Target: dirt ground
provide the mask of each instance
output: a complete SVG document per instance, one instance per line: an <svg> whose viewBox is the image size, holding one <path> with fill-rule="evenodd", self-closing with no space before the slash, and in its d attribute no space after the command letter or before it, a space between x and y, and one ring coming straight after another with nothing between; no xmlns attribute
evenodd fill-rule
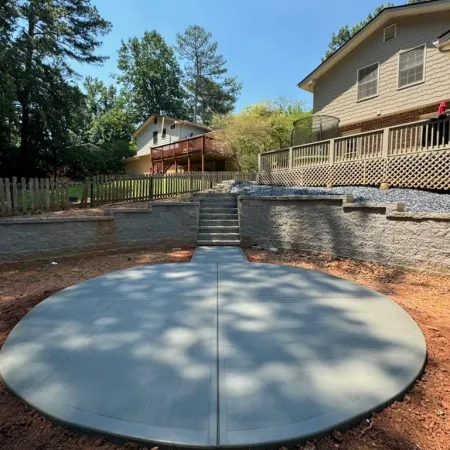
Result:
<svg viewBox="0 0 450 450"><path fill-rule="evenodd" d="M307 450L362 450L375 449L398 450L450 450L450 277L385 267L374 264L297 253L275 254L262 251L248 250L247 255L251 261L294 265L300 267L317 270L355 281L385 294L405 308L419 324L427 340L429 359L423 378L417 382L403 402L398 402L348 431L334 432L332 437L324 438L296 448ZM116 270L147 264L189 261L192 252L187 250L175 252L135 251L106 253L60 259L56 259L57 265L51 265L47 262L19 263L0 265L0 346L13 327L31 308L55 292L75 283ZM80 435L54 425L7 392L4 387L0 385L0 450L93 450L99 448L103 450L133 450L139 447L134 443L127 443L121 446L110 442L101 436Z"/></svg>
<svg viewBox="0 0 450 450"><path fill-rule="evenodd" d="M332 438L325 438L311 443L309 450L329 450L337 448L348 450L388 449L393 450L450 450L450 276L413 271L350 260L334 258L326 256L297 253L288 253L276 254L264 251L246 250L249 261L291 265L303 268L316 270L350 280L383 293L403 307L418 323L426 339L428 351L428 363L424 374L402 402L397 402L358 426L343 433L335 432Z"/></svg>

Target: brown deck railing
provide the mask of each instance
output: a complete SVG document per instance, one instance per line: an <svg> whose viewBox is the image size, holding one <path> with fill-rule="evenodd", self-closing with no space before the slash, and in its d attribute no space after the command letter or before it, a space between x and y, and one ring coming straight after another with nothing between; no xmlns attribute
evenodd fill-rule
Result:
<svg viewBox="0 0 450 450"><path fill-rule="evenodd" d="M217 140L211 135L206 134L179 140L172 143L160 145L151 149L151 154L152 160L158 160L186 156L195 153L201 153L202 151L206 154L212 154L223 155L224 151L217 144Z"/></svg>
<svg viewBox="0 0 450 450"><path fill-rule="evenodd" d="M450 189L450 117L439 120L424 120L358 134L262 153L259 157L259 181L266 184L289 184L318 186L328 184L343 184L347 185L372 184L387 182L394 185L435 189Z"/></svg>

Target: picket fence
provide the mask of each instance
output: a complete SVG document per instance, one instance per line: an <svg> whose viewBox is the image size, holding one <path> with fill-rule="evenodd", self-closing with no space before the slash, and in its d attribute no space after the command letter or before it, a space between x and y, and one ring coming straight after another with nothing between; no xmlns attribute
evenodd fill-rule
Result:
<svg viewBox="0 0 450 450"><path fill-rule="evenodd" d="M180 174L159 174L151 176L138 174L116 175L100 175L90 178L86 178L84 182L73 182L66 178L38 178L28 179L15 177L0 179L0 216L7 216L23 214L33 214L51 211L59 211L75 207L86 208L121 202L150 201L210 189L222 181L234 179L244 181L256 181L256 173L226 172L210 172L202 174L200 171Z"/></svg>

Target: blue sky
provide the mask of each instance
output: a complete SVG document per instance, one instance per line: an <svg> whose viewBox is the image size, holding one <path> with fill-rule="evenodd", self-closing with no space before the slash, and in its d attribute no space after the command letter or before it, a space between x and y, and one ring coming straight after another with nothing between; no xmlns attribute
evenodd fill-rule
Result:
<svg viewBox="0 0 450 450"><path fill-rule="evenodd" d="M170 1L142 0L92 0L104 18L112 23L113 29L104 39L104 43L99 52L110 57L102 67L76 66L77 71L83 75L91 75L110 83L109 75L116 72L117 51L122 41L134 36L142 36L145 30L157 29L170 45L174 44L176 33L181 32L189 25L198 24L210 31L219 44L219 51L227 58L229 74L237 77L243 84L242 94L236 106L237 112L249 104L283 95L296 100L303 100L308 108L312 103L312 95L297 88L297 83L320 63L332 32L337 31L343 23L353 24L365 18L383 0L174 0ZM393 0L394 5L405 2Z"/></svg>

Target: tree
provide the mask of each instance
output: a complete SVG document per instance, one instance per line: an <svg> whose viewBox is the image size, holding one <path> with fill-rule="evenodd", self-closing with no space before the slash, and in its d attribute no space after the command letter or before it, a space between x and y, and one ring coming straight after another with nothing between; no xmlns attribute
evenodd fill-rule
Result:
<svg viewBox="0 0 450 450"><path fill-rule="evenodd" d="M323 59L324 60L330 56L349 40L368 23L382 11L386 8L394 6L391 2L385 5L383 4L379 6L371 13L369 13L366 19L360 22L351 28L347 25L342 26L337 33L333 33L330 40L327 50Z"/></svg>
<svg viewBox="0 0 450 450"><path fill-rule="evenodd" d="M115 86L107 86L100 80L91 77L87 77L84 82L84 87L86 92L85 107L85 123L83 133L81 139L84 142L89 142L96 145L112 144L118 141L129 142L134 126L131 118L127 112L126 107L126 100L124 95L117 94L117 90Z"/></svg>
<svg viewBox="0 0 450 450"><path fill-rule="evenodd" d="M213 121L213 128L217 131L216 138L230 154L235 163L240 170L248 171L257 170L257 154L265 151L288 147L291 143L291 135L293 127L293 121L312 113L308 111L304 111L302 103L280 98L274 101L268 101L248 106L240 114L215 115Z"/></svg>
<svg viewBox="0 0 450 450"><path fill-rule="evenodd" d="M339 29L338 33L333 33L330 39L327 50L324 57L321 59L324 60L329 57L343 45L349 40L375 17L385 9L385 8L395 6L391 3L387 3L386 5L383 4L379 6L371 13L367 17L367 18L354 26L350 28L349 25L345 25ZM420 3L426 1L434 1L432 0L408 0L407 4Z"/></svg>
<svg viewBox="0 0 450 450"><path fill-rule="evenodd" d="M2 34L0 53L0 65L6 69L2 72L1 95L5 106L0 113L1 131L7 129L9 134L8 145L14 150L18 144L23 176L37 170L36 158L50 148L41 146L57 141L61 137L55 134L61 127L51 130L50 124L55 124L53 120L59 116L66 117L67 113L72 115L73 111L66 111L65 99L59 96L60 92L75 94L73 98L81 99L80 92L73 81L73 71L70 65L71 61L94 64L103 62L105 58L94 53L100 42L98 38L109 31L111 25L101 18L96 8L90 5L90 0L5 0L0 7L0 27ZM48 105L52 105L53 109L49 110ZM54 101L58 98L61 103Z"/></svg>
<svg viewBox="0 0 450 450"><path fill-rule="evenodd" d="M201 121L206 124L211 122L213 114L226 114L232 111L242 87L236 78L226 77L227 71L225 58L218 51L218 43L212 40L212 34L199 26L195 25L187 28L183 34L177 34L177 44L175 48L181 59L185 61L185 88L188 94L188 111L193 122Z"/></svg>
<svg viewBox="0 0 450 450"><path fill-rule="evenodd" d="M169 47L161 35L154 30L145 33L141 40L136 37L130 39L126 42L122 42L119 52L118 67L121 73L116 79L124 85L124 94L128 100L129 112L135 123L141 122L154 113L183 118L185 117L184 106L184 94L181 83L182 72L175 57L173 49Z"/></svg>

